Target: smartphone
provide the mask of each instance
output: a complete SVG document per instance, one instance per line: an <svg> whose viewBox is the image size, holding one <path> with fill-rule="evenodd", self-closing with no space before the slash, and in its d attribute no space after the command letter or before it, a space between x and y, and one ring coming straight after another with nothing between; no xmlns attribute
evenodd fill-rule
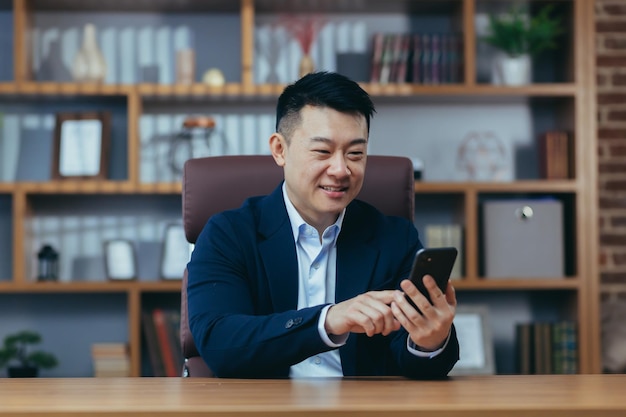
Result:
<svg viewBox="0 0 626 417"><path fill-rule="evenodd" d="M448 281L456 259L458 251L455 247L439 247L437 248L423 248L417 251L413 264L410 279L419 290L428 300L432 302L429 295L428 291L423 283L423 277L430 274L434 279L441 290L445 293ZM407 299L411 302L407 295Z"/></svg>

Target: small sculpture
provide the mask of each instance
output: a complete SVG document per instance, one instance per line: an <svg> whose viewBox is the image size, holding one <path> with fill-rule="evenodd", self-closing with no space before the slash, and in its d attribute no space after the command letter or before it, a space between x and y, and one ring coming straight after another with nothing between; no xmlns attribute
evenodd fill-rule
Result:
<svg viewBox="0 0 626 417"><path fill-rule="evenodd" d="M107 69L104 57L97 44L96 28L94 24L88 24L84 25L83 36L83 41L82 45L74 59L72 71L72 75L75 81L80 82L103 82L105 78Z"/></svg>

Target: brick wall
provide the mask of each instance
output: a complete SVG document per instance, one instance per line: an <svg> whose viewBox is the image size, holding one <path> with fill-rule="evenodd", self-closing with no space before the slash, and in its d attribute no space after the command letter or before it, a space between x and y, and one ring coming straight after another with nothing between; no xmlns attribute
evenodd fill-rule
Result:
<svg viewBox="0 0 626 417"><path fill-rule="evenodd" d="M599 256L602 321L602 363L605 371L616 372L626 372L623 346L626 333L624 326L624 313L626 309L626 0L595 0L596 18L596 53L598 153L599 237L600 241Z"/></svg>
<svg viewBox="0 0 626 417"><path fill-rule="evenodd" d="M596 0L596 54L597 76L598 130L599 189L600 275L603 299L626 298L626 0Z"/></svg>

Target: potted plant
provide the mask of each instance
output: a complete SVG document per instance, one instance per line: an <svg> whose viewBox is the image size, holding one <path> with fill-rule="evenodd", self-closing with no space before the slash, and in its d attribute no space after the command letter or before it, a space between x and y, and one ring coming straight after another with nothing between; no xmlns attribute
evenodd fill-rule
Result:
<svg viewBox="0 0 626 417"><path fill-rule="evenodd" d="M495 57L495 73L502 83L510 85L520 85L529 83L531 79L531 58L543 51L557 47L556 38L564 32L560 18L551 16L554 5L545 5L535 16L530 17L519 8L514 8L508 13L501 15L490 15L488 28L489 34L482 40L502 52Z"/></svg>
<svg viewBox="0 0 626 417"><path fill-rule="evenodd" d="M58 362L54 355L40 350L30 351L29 346L37 344L41 342L41 337L38 333L31 331L22 331L17 333L8 335L5 337L3 346L0 349L0 368L7 367L7 373L9 377L37 377L39 369L48 369L57 366Z"/></svg>

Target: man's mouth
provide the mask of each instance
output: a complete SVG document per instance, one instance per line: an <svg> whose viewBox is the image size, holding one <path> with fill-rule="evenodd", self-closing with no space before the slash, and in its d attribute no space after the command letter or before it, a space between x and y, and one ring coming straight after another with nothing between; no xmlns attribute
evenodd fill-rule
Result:
<svg viewBox="0 0 626 417"><path fill-rule="evenodd" d="M329 192L342 192L347 190L347 187L337 187L325 186L321 186L322 189Z"/></svg>

